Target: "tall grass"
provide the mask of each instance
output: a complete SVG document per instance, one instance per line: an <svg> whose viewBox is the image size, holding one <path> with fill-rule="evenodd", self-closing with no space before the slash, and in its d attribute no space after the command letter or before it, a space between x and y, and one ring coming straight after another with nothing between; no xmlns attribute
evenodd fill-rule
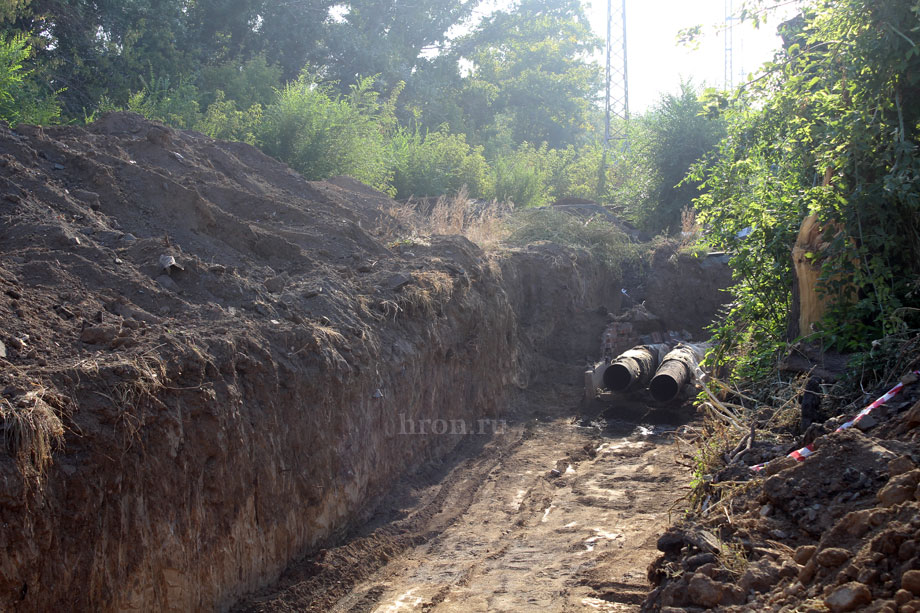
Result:
<svg viewBox="0 0 920 613"><path fill-rule="evenodd" d="M621 229L607 220L595 217L586 221L576 216L548 207L521 211L511 217L511 232L506 242L511 245L522 246L541 241L545 241L586 250L616 274L622 274L628 267L636 264L640 258L638 249Z"/></svg>
<svg viewBox="0 0 920 613"><path fill-rule="evenodd" d="M492 249L508 236L509 230L506 222L514 207L506 203L476 201L470 198L465 188L461 188L454 196L440 196L429 210L420 203L409 201L402 203L395 203L388 212L393 223L385 233L389 239L395 243L406 241L424 241L425 237L437 235L460 235L464 236L484 249Z"/></svg>

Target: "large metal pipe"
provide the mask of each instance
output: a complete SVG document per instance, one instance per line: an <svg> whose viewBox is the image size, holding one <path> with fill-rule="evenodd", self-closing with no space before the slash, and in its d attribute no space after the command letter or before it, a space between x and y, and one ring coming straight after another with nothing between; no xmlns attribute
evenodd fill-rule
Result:
<svg viewBox="0 0 920 613"><path fill-rule="evenodd" d="M660 402L667 402L675 399L686 384L692 380L694 373L703 354L698 347L680 344L664 357L649 385L649 390L654 399Z"/></svg>
<svg viewBox="0 0 920 613"><path fill-rule="evenodd" d="M605 371L603 379L604 387L616 392L624 392L633 390L646 385L654 373L659 361L659 349L655 346L649 346L639 345L621 354Z"/></svg>

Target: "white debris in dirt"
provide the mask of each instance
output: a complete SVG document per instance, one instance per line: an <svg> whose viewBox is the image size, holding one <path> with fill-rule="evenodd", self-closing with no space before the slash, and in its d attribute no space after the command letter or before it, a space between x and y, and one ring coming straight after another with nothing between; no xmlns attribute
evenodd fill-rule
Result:
<svg viewBox="0 0 920 613"><path fill-rule="evenodd" d="M392 604L380 609L381 613L397 613L398 611L415 609L422 604L423 598L418 596L413 596L413 593L417 591L420 588L411 588L406 592L398 596L396 600Z"/></svg>

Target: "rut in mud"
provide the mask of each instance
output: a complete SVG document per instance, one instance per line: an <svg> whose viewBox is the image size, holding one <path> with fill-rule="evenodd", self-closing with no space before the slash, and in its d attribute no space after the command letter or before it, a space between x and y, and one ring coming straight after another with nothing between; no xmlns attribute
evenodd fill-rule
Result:
<svg viewBox="0 0 920 613"><path fill-rule="evenodd" d="M279 584L239 605L238 611L333 611L337 612L456 611L635 611L650 589L645 570L658 554L656 543L688 481L687 469L679 464L672 435L693 415L689 409L653 410L604 397L578 412L580 388L565 385L526 395L501 432L481 442L474 435L442 464L404 480L380 507L374 519L361 535L290 568Z"/></svg>

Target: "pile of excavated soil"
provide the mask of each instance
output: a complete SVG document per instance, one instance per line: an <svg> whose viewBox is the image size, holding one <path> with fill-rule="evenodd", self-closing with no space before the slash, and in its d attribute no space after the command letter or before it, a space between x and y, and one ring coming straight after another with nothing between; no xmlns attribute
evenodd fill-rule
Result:
<svg viewBox="0 0 920 613"><path fill-rule="evenodd" d="M0 321L0 482L0 610L226 610L244 594L271 584L291 561L318 550L362 522L400 474L443 456L463 439L429 428L425 435L405 436L405 424L465 423L496 417L507 405L510 391L548 370L579 381L583 352L577 341L557 342L575 328L592 349L606 321L606 307L617 308L620 284L585 254L545 245L491 258L461 236L409 241L389 215L390 199L348 178L312 183L247 145L214 141L199 134L176 131L130 114L110 114L88 127L0 129Z"/></svg>
<svg viewBox="0 0 920 613"><path fill-rule="evenodd" d="M920 388L914 383L856 427L834 433L843 418L834 418L825 424L826 434L814 439L815 454L800 462L784 455L789 448L772 449L779 456L757 474L745 466L729 467L713 477L709 510L674 528L660 538L657 547L664 553L648 570L657 587L642 606L644 611L696 611L700 610L808 612L877 611L908 613L920 610L920 430ZM763 449L751 451L744 459L746 465L766 460Z"/></svg>

